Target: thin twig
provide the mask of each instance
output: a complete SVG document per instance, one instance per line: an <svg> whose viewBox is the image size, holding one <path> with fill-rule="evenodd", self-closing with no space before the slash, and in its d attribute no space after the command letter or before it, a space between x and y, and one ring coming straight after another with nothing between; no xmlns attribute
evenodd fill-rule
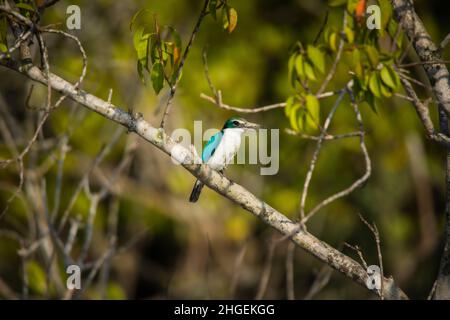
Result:
<svg viewBox="0 0 450 320"><path fill-rule="evenodd" d="M337 134L333 135L327 133L323 138L324 141L336 140L348 138L360 137L363 132L355 131L357 132L352 132L341 134ZM285 132L291 135L297 136L303 139L318 141L320 138L320 134L319 136L315 136L302 133L293 130L286 127Z"/></svg>
<svg viewBox="0 0 450 320"><path fill-rule="evenodd" d="M257 293L255 297L255 300L259 300L263 299L264 296L267 289L268 283L270 278L272 265L275 249L278 243L277 241L270 241L267 255L263 270L260 281L259 286Z"/></svg>
<svg viewBox="0 0 450 320"><path fill-rule="evenodd" d="M306 175L305 181L304 182L303 189L300 202L300 216L302 221L305 217L305 205L309 187L311 180L315 167L322 145L325 136L328 128L335 113L337 108L341 102L347 90L341 89L339 95L331 109L324 123L323 128L318 141L317 140L316 148L311 159L309 169Z"/></svg>
<svg viewBox="0 0 450 320"><path fill-rule="evenodd" d="M287 248L286 259L286 291L287 299L290 300L295 300L295 293L294 272L294 261L295 245L291 240L288 244Z"/></svg>
<svg viewBox="0 0 450 320"><path fill-rule="evenodd" d="M181 73L184 65L189 53L192 46L194 40L199 30L201 24L203 20L207 13L208 8L209 0L205 0L203 7L196 24L192 33L191 34L188 44L185 49L183 56L177 69L175 73L175 84L169 84L170 88L170 92L169 97L167 101L162 119L160 124L160 128L164 128L166 119L170 111L173 99L176 92L177 86L179 82Z"/></svg>
<svg viewBox="0 0 450 320"><path fill-rule="evenodd" d="M341 36L339 43L338 48L335 59L332 66L324 80L322 84L317 92L317 96L324 92L327 86L333 77L336 71L337 67L337 66L341 58L344 46L345 43L343 38ZM347 15L346 11L344 11L343 22L342 31L342 33L345 27L346 27Z"/></svg>
<svg viewBox="0 0 450 320"><path fill-rule="evenodd" d="M350 87L348 85L347 90L350 96L352 106L354 110L357 121L359 125L360 139L360 147L364 157L365 165L365 170L364 174L347 188L327 198L314 207L306 216L302 219L301 224L305 224L313 215L323 208L328 205L332 202L338 199L348 195L354 191L358 188L362 187L369 178L371 174L371 161L364 140L364 128L360 111Z"/></svg>
<svg viewBox="0 0 450 320"><path fill-rule="evenodd" d="M379 263L380 273L380 281L381 285L380 292L380 296L381 300L384 300L384 283L383 278L384 280L383 263L382 254L381 249L379 233L378 229L375 223L372 224L372 225L367 222L359 212L359 216L362 222L367 226L374 236L376 243L377 250Z"/></svg>

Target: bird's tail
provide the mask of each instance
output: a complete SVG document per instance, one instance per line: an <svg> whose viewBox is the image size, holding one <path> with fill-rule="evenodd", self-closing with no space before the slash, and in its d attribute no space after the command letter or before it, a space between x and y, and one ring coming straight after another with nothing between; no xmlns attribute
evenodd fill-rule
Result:
<svg viewBox="0 0 450 320"><path fill-rule="evenodd" d="M201 192L204 185L201 181L197 180L196 180L195 184L191 193L189 200L191 202L196 202L199 198Z"/></svg>

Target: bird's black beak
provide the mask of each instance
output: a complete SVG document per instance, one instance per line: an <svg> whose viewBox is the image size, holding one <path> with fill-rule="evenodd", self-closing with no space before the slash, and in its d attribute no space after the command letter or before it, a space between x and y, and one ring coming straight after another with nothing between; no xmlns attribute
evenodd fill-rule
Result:
<svg viewBox="0 0 450 320"><path fill-rule="evenodd" d="M253 123L247 121L247 122L244 123L244 128L249 129L257 129L261 127L259 124Z"/></svg>

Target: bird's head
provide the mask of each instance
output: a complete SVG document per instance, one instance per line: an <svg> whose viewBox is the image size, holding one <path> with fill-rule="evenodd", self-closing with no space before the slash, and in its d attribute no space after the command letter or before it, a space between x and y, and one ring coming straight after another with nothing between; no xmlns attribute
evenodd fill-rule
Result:
<svg viewBox="0 0 450 320"><path fill-rule="evenodd" d="M234 117L232 117L227 120L224 125L223 129L256 129L260 127L258 124L252 123L242 118Z"/></svg>

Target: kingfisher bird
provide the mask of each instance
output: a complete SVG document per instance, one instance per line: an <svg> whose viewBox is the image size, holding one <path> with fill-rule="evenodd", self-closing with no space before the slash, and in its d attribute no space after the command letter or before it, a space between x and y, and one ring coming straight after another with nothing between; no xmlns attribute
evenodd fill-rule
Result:
<svg viewBox="0 0 450 320"><path fill-rule="evenodd" d="M221 130L211 137L203 149L202 154L202 162L208 165L213 169L223 174L224 171L239 149L241 144L241 137L246 129L256 129L260 127L258 124L252 123L242 118L232 117L227 120ZM196 180L189 199L190 202L196 202L200 195L203 185L202 181Z"/></svg>

